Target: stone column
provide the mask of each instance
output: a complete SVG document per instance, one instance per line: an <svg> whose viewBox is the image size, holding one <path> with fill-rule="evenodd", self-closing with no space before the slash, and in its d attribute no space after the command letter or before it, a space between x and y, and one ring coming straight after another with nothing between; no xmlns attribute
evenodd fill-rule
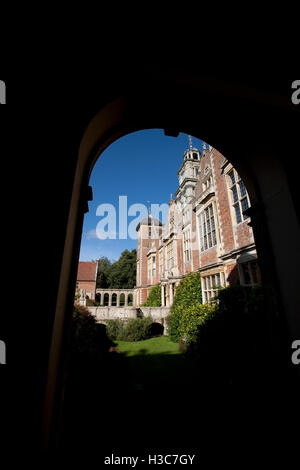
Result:
<svg viewBox="0 0 300 470"><path fill-rule="evenodd" d="M164 308L165 304L165 298L164 291L164 287L165 286L161 285L161 304Z"/></svg>
<svg viewBox="0 0 300 470"><path fill-rule="evenodd" d="M104 306L104 292L101 292L100 296L101 294L101 298L100 305L103 306Z"/></svg>
<svg viewBox="0 0 300 470"><path fill-rule="evenodd" d="M117 299L116 306L119 307L120 307L120 293L117 293Z"/></svg>
<svg viewBox="0 0 300 470"><path fill-rule="evenodd" d="M125 307L129 306L128 305L128 293L125 293Z"/></svg>
<svg viewBox="0 0 300 470"><path fill-rule="evenodd" d="M171 307L173 303L173 283L170 283L169 287L170 291L169 290L170 294L170 304L169 306Z"/></svg>
<svg viewBox="0 0 300 470"><path fill-rule="evenodd" d="M108 306L112 306L112 294L110 291L109 296L109 301Z"/></svg>

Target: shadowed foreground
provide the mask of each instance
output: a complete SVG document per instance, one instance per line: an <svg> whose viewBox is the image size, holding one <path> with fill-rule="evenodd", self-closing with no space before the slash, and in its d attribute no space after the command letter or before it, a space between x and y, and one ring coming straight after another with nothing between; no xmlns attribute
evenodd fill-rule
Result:
<svg viewBox="0 0 300 470"><path fill-rule="evenodd" d="M245 382L237 384L223 383L219 370L215 369L202 375L198 364L174 348L171 352L159 351L149 354L146 340L143 347L136 343L123 354L112 350L111 345L101 354L101 358L93 361L81 358L71 370L65 397L64 422L62 433L61 450L66 451L73 448L76 442L76 453L95 453L99 457L113 452L125 455L135 455L152 451L183 453L184 449L214 458L216 450L229 454L238 450L253 456L263 453L267 456L278 445L278 450L283 435L289 427L295 401L295 397L273 388L271 384ZM126 343L119 342L119 350L126 350Z"/></svg>

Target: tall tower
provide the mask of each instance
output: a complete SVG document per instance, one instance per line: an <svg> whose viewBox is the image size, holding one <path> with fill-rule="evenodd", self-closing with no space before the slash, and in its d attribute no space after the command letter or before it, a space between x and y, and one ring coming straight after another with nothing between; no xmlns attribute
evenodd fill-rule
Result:
<svg viewBox="0 0 300 470"><path fill-rule="evenodd" d="M149 287L152 282L152 269L149 277L149 258L152 263L151 268L153 268L153 263L157 264L157 260L156 251L158 247L160 237L162 230L162 222L151 215L149 210L149 215L140 221L136 228L137 234L137 269L136 284L137 292L136 305L139 306L146 301Z"/></svg>
<svg viewBox="0 0 300 470"><path fill-rule="evenodd" d="M199 150L193 147L192 138L189 134L189 148L184 152L183 159L183 163L178 171L179 181L179 187L175 193L177 200L183 207L191 202L194 196L194 191L196 183L197 182L200 169L201 154Z"/></svg>

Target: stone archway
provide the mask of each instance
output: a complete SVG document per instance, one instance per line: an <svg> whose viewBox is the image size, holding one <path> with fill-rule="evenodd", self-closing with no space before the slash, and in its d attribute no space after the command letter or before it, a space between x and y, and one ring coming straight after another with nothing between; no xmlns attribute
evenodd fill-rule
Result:
<svg viewBox="0 0 300 470"><path fill-rule="evenodd" d="M102 300L100 304L102 306L111 306L120 307L135 306L134 299L135 298L134 293L134 289L106 289L96 288L96 295L100 295ZM121 301L122 298L122 303Z"/></svg>
<svg viewBox="0 0 300 470"><path fill-rule="evenodd" d="M158 77L152 81L153 87L152 93L131 92L125 97L117 98L102 108L88 124L80 144L64 246L69 248L63 253L51 344L45 407L46 411L44 425L46 441L49 437L58 372L64 335L65 316L69 313L66 306L70 304L70 277L75 282L73 258L78 258L79 245L84 209L87 198L89 176L95 161L108 145L120 137L132 131L150 128L160 128L165 129L166 134L175 136L182 131L203 139L213 145L229 158L242 177L247 187L252 204L251 215L253 228L258 254L260 259L263 281L268 294L268 311L271 318L281 314L288 329L290 339L296 334L298 323L298 299L296 282L300 263L300 254L292 248L297 245L300 237L298 221L282 163L282 148L284 140L279 143L280 135L271 111L264 112L265 103L262 104L251 129L247 129L247 113L251 113L252 105L247 96L247 92L226 89L226 86L215 82L209 85L200 78L193 88L193 100L188 101L187 96L191 96L189 84L176 82L177 99L174 106L173 79L169 75L167 82L170 86L170 92L162 85L160 89ZM232 122L228 122L226 109L230 109L237 118ZM289 276L286 275L286 259L294 259L289 268ZM265 131L264 122L268 122L269 133ZM278 210L281 215L281 224L278 226ZM204 114L202 118L199 112L199 103ZM274 128L270 127L270 120L274 123ZM274 133L278 137L274 143Z"/></svg>

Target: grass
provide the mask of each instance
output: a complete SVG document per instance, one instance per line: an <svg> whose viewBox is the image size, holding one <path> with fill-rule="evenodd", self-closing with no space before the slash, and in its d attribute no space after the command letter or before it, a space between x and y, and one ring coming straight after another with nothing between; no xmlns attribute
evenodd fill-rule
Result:
<svg viewBox="0 0 300 470"><path fill-rule="evenodd" d="M137 355L144 354L148 355L159 354L182 354L179 350L178 344L170 341L168 337L164 336L151 338L143 341L132 342L120 341L116 341L118 349L122 353L126 354L127 357L131 357Z"/></svg>
<svg viewBox="0 0 300 470"><path fill-rule="evenodd" d="M171 342L168 337L162 336L138 342L134 342L116 341L118 349L123 356L125 360L124 366L128 366L128 375L130 378L130 382L134 389L148 391L160 389L169 390L169 391L180 388L183 384L187 385L193 378L193 365L179 349L178 343Z"/></svg>

